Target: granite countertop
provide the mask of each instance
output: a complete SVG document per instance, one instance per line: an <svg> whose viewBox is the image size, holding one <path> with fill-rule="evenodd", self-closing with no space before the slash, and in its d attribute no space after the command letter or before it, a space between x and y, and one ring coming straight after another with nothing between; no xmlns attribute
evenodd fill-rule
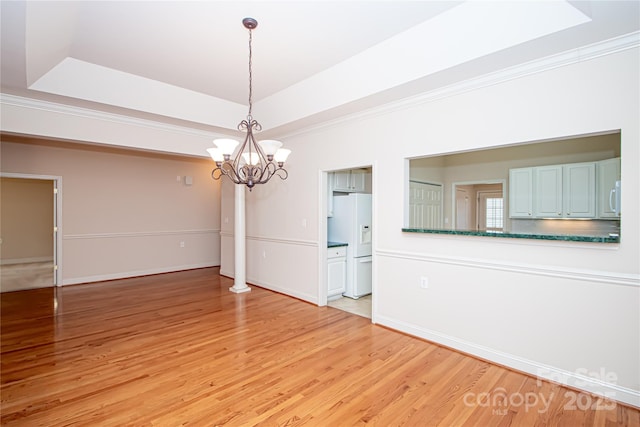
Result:
<svg viewBox="0 0 640 427"><path fill-rule="evenodd" d="M501 232L503 233L464 230L449 230L427 229L401 228L403 232L456 235L478 236L504 238L513 238L526 239L583 242L610 243L619 243L620 240L619 235L601 236L562 235L528 234Z"/></svg>
<svg viewBox="0 0 640 427"><path fill-rule="evenodd" d="M328 241L327 243L327 247L330 248L346 246L349 244L341 242L336 242Z"/></svg>

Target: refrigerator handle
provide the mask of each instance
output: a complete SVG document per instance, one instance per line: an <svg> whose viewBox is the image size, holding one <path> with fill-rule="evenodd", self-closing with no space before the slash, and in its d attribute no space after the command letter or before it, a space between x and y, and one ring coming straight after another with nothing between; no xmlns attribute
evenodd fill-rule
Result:
<svg viewBox="0 0 640 427"><path fill-rule="evenodd" d="M616 212L616 207L614 207L613 203L615 192L616 192L615 188L614 188L610 190L609 199L609 206L611 211Z"/></svg>
<svg viewBox="0 0 640 427"><path fill-rule="evenodd" d="M370 259L363 259L357 261L360 263L372 263L372 259L368 258Z"/></svg>

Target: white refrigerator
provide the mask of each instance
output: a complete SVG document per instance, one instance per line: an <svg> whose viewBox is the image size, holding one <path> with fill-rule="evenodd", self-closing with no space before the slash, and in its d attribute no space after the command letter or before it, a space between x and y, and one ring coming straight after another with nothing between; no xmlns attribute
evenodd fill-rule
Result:
<svg viewBox="0 0 640 427"><path fill-rule="evenodd" d="M346 289L343 295L355 299L372 293L372 194L350 193L334 195L333 217L328 218L328 241L347 243Z"/></svg>

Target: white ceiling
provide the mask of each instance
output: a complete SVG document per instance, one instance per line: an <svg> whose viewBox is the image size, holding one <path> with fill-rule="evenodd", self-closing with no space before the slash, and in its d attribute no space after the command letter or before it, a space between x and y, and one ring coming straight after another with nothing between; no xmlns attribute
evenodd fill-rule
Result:
<svg viewBox="0 0 640 427"><path fill-rule="evenodd" d="M2 58L1 92L228 134L248 112L248 32L240 22L248 15L260 22L253 34L253 59L254 117L263 124L266 134L277 135L343 115L439 88L488 73L640 30L640 1L436 1L351 1L45 1L37 2L1 1Z"/></svg>

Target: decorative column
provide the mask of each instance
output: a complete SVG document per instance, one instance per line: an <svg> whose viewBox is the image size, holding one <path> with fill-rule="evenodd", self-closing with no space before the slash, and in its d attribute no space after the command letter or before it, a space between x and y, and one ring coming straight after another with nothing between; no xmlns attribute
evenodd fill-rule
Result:
<svg viewBox="0 0 640 427"><path fill-rule="evenodd" d="M229 288L230 292L239 293L248 292L252 289L246 285L246 258L245 219L245 185L239 184L235 184L235 191L234 236L234 261L235 265L234 286Z"/></svg>

